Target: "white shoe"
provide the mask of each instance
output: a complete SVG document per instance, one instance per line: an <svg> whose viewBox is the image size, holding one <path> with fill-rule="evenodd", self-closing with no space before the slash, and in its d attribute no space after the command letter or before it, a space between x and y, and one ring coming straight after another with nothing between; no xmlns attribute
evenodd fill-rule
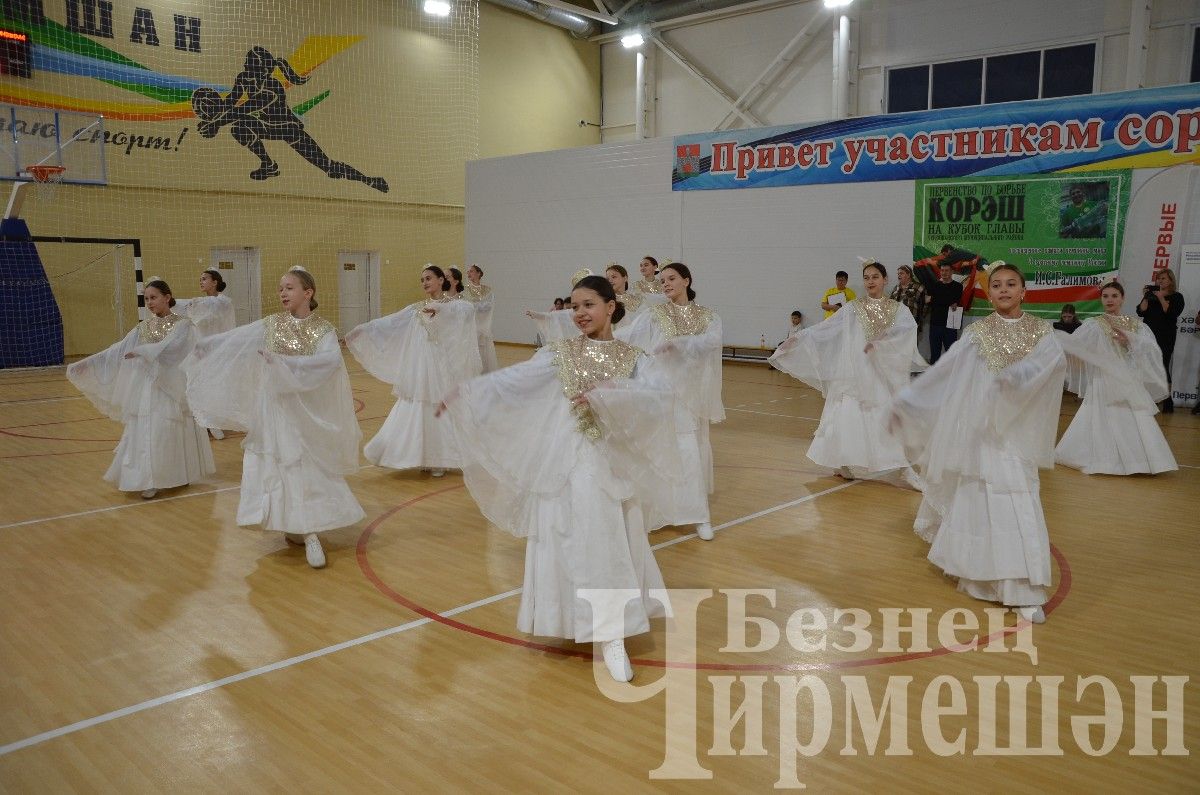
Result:
<svg viewBox="0 0 1200 795"><path fill-rule="evenodd" d="M430 470L431 477L439 478L444 476L445 470L441 468L435 468Z"/></svg>
<svg viewBox="0 0 1200 795"><path fill-rule="evenodd" d="M848 466L843 466L838 469L837 473L843 478L847 480L854 480L855 478L851 470Z"/></svg>
<svg viewBox="0 0 1200 795"><path fill-rule="evenodd" d="M632 678L633 672L630 660L624 646L623 639L602 642L602 655L607 668L614 679L619 682L629 682Z"/></svg>
<svg viewBox="0 0 1200 795"><path fill-rule="evenodd" d="M299 546L304 546L306 542L303 535L291 533L285 533L285 539L288 543Z"/></svg>
<svg viewBox="0 0 1200 795"><path fill-rule="evenodd" d="M310 533L304 536L304 541L307 561L311 567L320 569L326 565L326 560L320 539L318 535L314 533Z"/></svg>
<svg viewBox="0 0 1200 795"><path fill-rule="evenodd" d="M224 439L225 437L223 430L214 428L208 430L213 439L220 440Z"/></svg>
<svg viewBox="0 0 1200 795"><path fill-rule="evenodd" d="M155 497L158 490L153 488L142 491L140 496L144 499L151 499Z"/></svg>
<svg viewBox="0 0 1200 795"><path fill-rule="evenodd" d="M1044 623L1046 619L1044 611L1041 606L1022 606L1014 608L1020 618L1035 624L1040 624Z"/></svg>
<svg viewBox="0 0 1200 795"><path fill-rule="evenodd" d="M696 535L702 540L709 541L714 538L714 530L711 524L707 522L701 523L696 526Z"/></svg>

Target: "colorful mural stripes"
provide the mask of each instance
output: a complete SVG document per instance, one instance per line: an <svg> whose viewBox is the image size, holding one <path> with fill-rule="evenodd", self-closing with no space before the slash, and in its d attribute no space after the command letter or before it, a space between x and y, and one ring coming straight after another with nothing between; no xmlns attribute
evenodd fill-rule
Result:
<svg viewBox="0 0 1200 795"><path fill-rule="evenodd" d="M148 99L153 103L85 98L8 83L0 85L0 101L18 105L102 115L109 119L133 121L164 121L195 117L189 99L197 88L210 88L226 94L231 88L182 76L157 72L87 37L70 31L60 24L49 20L44 24L34 25L0 15L0 22L7 28L31 35L34 74L53 74L99 81ZM308 36L287 59L299 75L307 75L335 56L362 40L363 36ZM328 90L295 106L292 110L300 116L315 107L331 94ZM286 89L294 87L281 79Z"/></svg>

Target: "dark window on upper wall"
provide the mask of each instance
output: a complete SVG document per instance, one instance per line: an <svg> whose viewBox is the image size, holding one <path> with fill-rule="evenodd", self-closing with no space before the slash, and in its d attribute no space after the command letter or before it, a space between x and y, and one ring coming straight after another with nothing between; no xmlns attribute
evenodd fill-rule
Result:
<svg viewBox="0 0 1200 795"><path fill-rule="evenodd" d="M971 59L946 63L934 64L932 68L932 108L943 108L976 105L981 104L983 59Z"/></svg>
<svg viewBox="0 0 1200 795"><path fill-rule="evenodd" d="M887 112L893 113L928 109L929 66L925 66L888 70L888 103Z"/></svg>
<svg viewBox="0 0 1200 795"><path fill-rule="evenodd" d="M1036 99L1039 95L1039 76L1041 55L1039 51L988 57L986 64L986 74L985 103L992 103Z"/></svg>
<svg viewBox="0 0 1200 795"><path fill-rule="evenodd" d="M1200 26L1194 30L1194 35L1192 55L1190 75L1190 82L1200 82Z"/></svg>
<svg viewBox="0 0 1200 795"><path fill-rule="evenodd" d="M1094 81L1095 51L1095 43L1044 50L1044 57L1042 87L1042 98L1079 95L1092 93Z"/></svg>

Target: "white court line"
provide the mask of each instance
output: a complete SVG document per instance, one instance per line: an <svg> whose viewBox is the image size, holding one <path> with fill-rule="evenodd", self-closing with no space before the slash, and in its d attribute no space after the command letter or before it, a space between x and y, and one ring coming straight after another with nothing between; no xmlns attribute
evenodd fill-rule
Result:
<svg viewBox="0 0 1200 795"><path fill-rule="evenodd" d="M231 486L212 490L199 492L194 492L138 502L100 508L49 517L38 518L0 525L0 530L65 519L137 507L141 507L176 500L212 494L216 494L240 489L240 486Z"/></svg>
<svg viewBox="0 0 1200 795"><path fill-rule="evenodd" d="M787 415L775 413L751 410L747 409L731 408L726 411L736 411L767 416L782 417L782 418L806 420L819 422L820 418L814 418L796 415Z"/></svg>
<svg viewBox="0 0 1200 795"><path fill-rule="evenodd" d="M236 490L240 490L240 485L199 492L195 492L115 506L111 506L79 512L27 520L8 524L0 525L0 530L69 518L74 518L99 513L130 508L148 506L174 500L220 493ZM380 468L376 465L362 465L358 471L369 469Z"/></svg>
<svg viewBox="0 0 1200 795"><path fill-rule="evenodd" d="M222 687L289 667L413 629L432 622L430 618L422 618L319 649L151 699L73 723L0 746L0 756L159 706L211 691ZM724 529L813 500L817 498L855 485L862 481L853 481L802 497L722 524L713 530ZM449 617L500 601L521 593L520 587L441 612L438 616ZM694 533L652 546L653 551L668 547L696 537Z"/></svg>

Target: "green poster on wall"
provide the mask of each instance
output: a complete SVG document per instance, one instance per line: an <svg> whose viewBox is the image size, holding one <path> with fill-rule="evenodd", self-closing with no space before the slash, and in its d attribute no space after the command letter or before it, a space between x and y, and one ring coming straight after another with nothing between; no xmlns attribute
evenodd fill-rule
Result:
<svg viewBox="0 0 1200 795"><path fill-rule="evenodd" d="M1019 266L1027 279L1024 309L1042 317L1057 319L1064 304L1074 304L1079 315L1100 313L1099 286L1117 275L1125 214L1130 198L1130 170L918 180L915 190L914 272L926 284L937 279L940 265L950 263L955 279L964 282L963 303L970 315L984 315L992 310L987 300L983 274L988 264L1001 260Z"/></svg>

